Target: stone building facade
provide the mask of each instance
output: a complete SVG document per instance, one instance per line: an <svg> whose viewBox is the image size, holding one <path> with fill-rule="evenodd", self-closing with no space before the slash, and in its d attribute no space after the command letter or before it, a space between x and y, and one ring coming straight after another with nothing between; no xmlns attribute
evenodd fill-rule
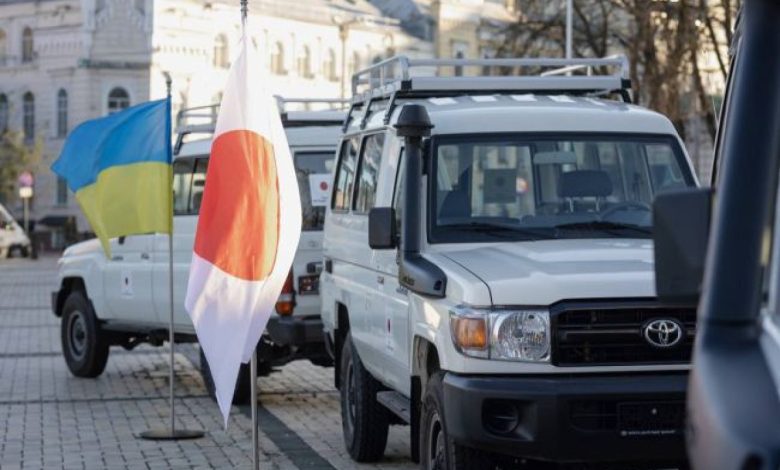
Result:
<svg viewBox="0 0 780 470"><path fill-rule="evenodd" d="M100 117L138 103L166 96L164 71L173 76L172 99L174 114L181 108L210 104L219 100L240 33L239 0L0 0L0 129L23 130L29 139L42 142L45 156L35 170L35 182L31 216L45 246L61 247L66 241L64 228L75 224L76 232L90 231L71 193L48 168L58 155L69 131L84 120ZM414 57L481 57L487 55L490 32L499 29L499 22L514 21L514 1L498 0L250 0L249 35L266 59L262 65L272 92L283 96L332 98L349 95L349 77L354 71L395 54L404 54ZM4 202L14 214L21 215L21 201L13 200Z"/></svg>

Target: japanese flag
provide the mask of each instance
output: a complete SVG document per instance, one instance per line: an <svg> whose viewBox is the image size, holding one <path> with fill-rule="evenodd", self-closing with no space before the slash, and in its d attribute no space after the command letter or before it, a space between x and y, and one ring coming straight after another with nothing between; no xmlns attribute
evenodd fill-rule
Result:
<svg viewBox="0 0 780 470"><path fill-rule="evenodd" d="M226 427L240 363L248 362L265 328L292 263L300 235L302 216L296 174L276 103L258 72L262 65L250 40L244 33L240 45L240 52L230 70L216 125L196 234L185 303L212 374L218 402Z"/></svg>

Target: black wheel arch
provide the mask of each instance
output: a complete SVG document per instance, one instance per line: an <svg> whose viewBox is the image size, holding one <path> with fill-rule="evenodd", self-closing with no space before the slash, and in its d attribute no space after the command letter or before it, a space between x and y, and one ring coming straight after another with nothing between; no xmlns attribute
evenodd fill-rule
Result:
<svg viewBox="0 0 780 470"><path fill-rule="evenodd" d="M82 292L94 311L94 307L88 294L84 280L79 277L65 277L62 281L59 289L57 293L56 303L54 313L57 317L61 317L66 299L67 299L71 292L78 291Z"/></svg>
<svg viewBox="0 0 780 470"><path fill-rule="evenodd" d="M349 316L347 307L343 303L337 302L336 306L337 316L337 323L334 332L334 385L336 389L340 389L341 361L341 352L343 348L344 342L350 330Z"/></svg>

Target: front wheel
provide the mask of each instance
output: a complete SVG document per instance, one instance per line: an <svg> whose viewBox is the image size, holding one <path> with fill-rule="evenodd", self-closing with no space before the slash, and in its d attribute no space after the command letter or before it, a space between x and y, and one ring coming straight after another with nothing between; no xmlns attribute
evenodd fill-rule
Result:
<svg viewBox="0 0 780 470"><path fill-rule="evenodd" d="M61 321L61 339L63 354L67 365L72 374L78 377L93 378L101 375L105 368L109 352L109 343L102 333L98 320L85 294L79 291L75 291L70 293L64 303Z"/></svg>
<svg viewBox="0 0 780 470"><path fill-rule="evenodd" d="M444 372L438 371L429 378L423 398L420 416L420 462L422 470L493 470L496 465L489 454L457 444L448 436L443 407L443 382Z"/></svg>
<svg viewBox="0 0 780 470"><path fill-rule="evenodd" d="M341 357L341 368L340 393L342 424L344 439L349 454L357 462L375 462L383 456L386 446L389 428L389 419L388 410L376 400L376 395L381 389L379 382L375 380L364 367L352 343L350 334L344 341Z"/></svg>

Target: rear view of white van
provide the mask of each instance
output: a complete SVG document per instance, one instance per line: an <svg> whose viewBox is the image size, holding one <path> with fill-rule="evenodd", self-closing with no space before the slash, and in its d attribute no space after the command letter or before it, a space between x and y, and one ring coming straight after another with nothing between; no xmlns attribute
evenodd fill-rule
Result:
<svg viewBox="0 0 780 470"><path fill-rule="evenodd" d="M25 257L29 256L31 244L29 239L20 225L14 219L4 206L0 205L0 258L8 258L14 256L20 256Z"/></svg>

